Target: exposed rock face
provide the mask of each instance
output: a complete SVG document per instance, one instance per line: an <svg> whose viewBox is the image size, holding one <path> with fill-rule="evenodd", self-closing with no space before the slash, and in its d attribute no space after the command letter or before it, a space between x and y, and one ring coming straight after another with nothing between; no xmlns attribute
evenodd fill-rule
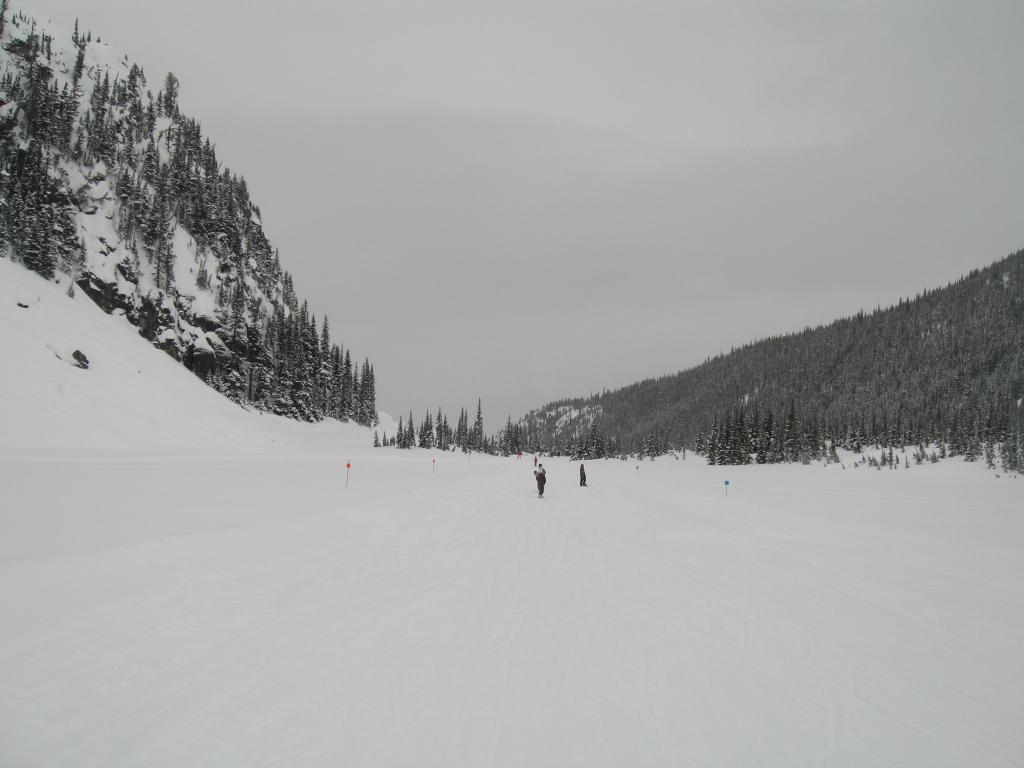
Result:
<svg viewBox="0 0 1024 768"><path fill-rule="evenodd" d="M124 282L110 283L87 271L78 277L77 284L104 312L122 314L137 327L140 335L175 359L180 361L204 380L219 369L235 365L235 354L216 332L223 330L221 323L214 317L192 313L188 297L177 297L173 302L169 297L157 304L149 295L125 292L124 287L131 284L126 278L135 276L127 267L123 269L118 265L118 277L125 278Z"/></svg>
<svg viewBox="0 0 1024 768"><path fill-rule="evenodd" d="M132 308L129 297L117 291L115 285L103 281L88 271L84 271L78 278L76 282L77 286L104 311L108 314L119 308L127 315Z"/></svg>
<svg viewBox="0 0 1024 768"><path fill-rule="evenodd" d="M216 355L208 345L202 346L195 343L188 351L183 361L196 375L205 380L217 370L217 359Z"/></svg>

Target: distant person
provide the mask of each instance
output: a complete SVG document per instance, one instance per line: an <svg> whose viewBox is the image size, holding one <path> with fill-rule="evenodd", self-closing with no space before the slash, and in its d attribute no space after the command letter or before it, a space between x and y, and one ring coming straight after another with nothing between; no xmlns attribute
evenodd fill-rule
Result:
<svg viewBox="0 0 1024 768"><path fill-rule="evenodd" d="M536 455L533 457L533 461L535 468L538 466L538 459Z"/></svg>
<svg viewBox="0 0 1024 768"><path fill-rule="evenodd" d="M581 463L580 468L580 487L586 487L587 483L586 482L586 474L584 464Z"/></svg>
<svg viewBox="0 0 1024 768"><path fill-rule="evenodd" d="M546 480L546 472L544 469L542 464L540 464L534 474L536 479L538 491L538 497L541 498L543 497Z"/></svg>

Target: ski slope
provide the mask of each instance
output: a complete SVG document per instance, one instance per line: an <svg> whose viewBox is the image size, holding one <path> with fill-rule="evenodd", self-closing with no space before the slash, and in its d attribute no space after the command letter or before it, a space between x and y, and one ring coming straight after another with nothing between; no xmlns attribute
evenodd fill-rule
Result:
<svg viewBox="0 0 1024 768"><path fill-rule="evenodd" d="M713 468L698 459L587 463L589 488L578 488L578 463L542 458L550 475L544 500L536 499L532 461L371 448L372 432L347 424L302 425L232 406L113 317L0 259L0 326L5 362L0 393L0 766L858 766L1024 765L1024 585L1022 481L956 461L897 470L811 466ZM75 348L90 358L88 371L64 361Z"/></svg>

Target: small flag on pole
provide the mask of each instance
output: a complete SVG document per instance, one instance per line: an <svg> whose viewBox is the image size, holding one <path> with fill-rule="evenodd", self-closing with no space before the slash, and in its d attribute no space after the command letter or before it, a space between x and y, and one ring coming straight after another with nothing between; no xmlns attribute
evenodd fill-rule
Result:
<svg viewBox="0 0 1024 768"><path fill-rule="evenodd" d="M351 462L347 462L346 465L346 488L348 487L349 481L349 477L351 466Z"/></svg>

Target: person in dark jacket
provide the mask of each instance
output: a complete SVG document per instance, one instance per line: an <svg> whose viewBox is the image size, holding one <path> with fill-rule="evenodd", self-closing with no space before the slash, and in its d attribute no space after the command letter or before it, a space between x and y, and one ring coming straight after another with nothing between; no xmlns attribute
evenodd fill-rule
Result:
<svg viewBox="0 0 1024 768"><path fill-rule="evenodd" d="M538 494L539 498L543 497L546 480L546 472L544 469L542 463L534 473L537 482Z"/></svg>
<svg viewBox="0 0 1024 768"><path fill-rule="evenodd" d="M586 474L584 464L581 463L580 468L580 486L585 488L586 484Z"/></svg>

